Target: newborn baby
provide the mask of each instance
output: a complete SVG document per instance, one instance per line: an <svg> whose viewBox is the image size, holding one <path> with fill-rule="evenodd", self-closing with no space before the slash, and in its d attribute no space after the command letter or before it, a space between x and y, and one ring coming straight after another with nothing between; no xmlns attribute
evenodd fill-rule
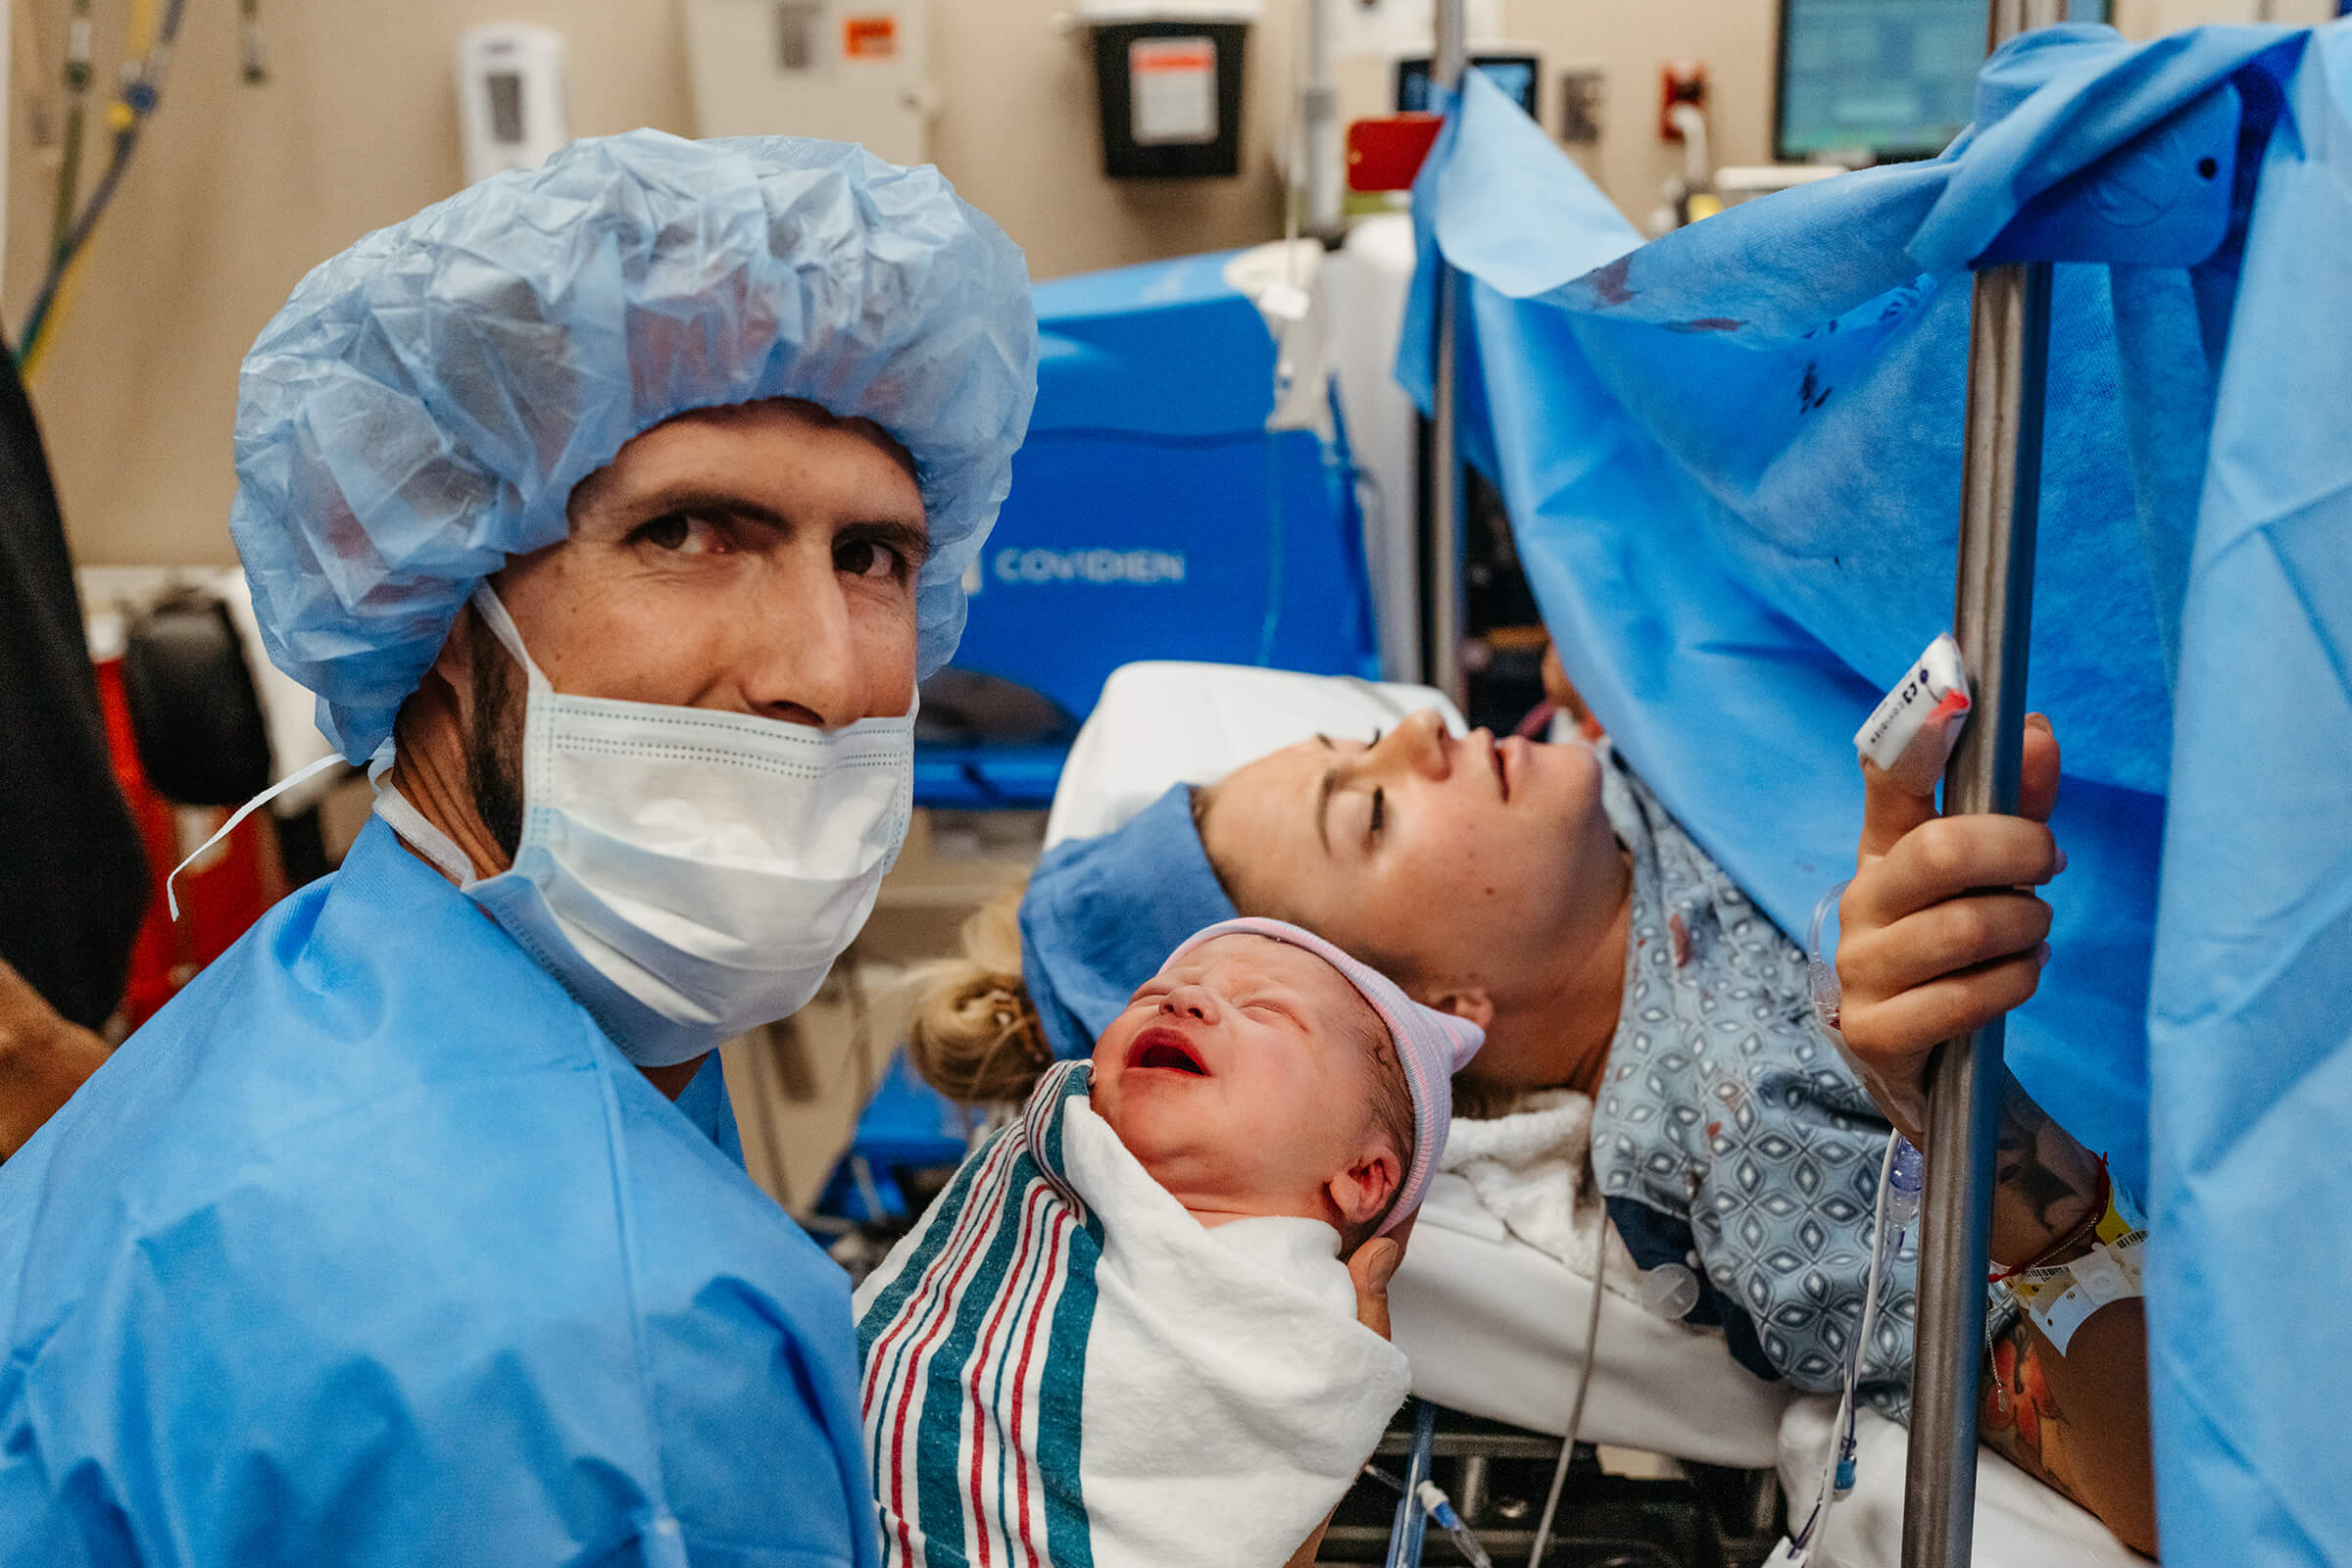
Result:
<svg viewBox="0 0 2352 1568"><path fill-rule="evenodd" d="M980 1149L858 1294L865 1424L887 1561L954 1568L982 1563L1228 1568L1284 1564L1346 1492L1408 1388L1404 1356L1358 1321L1344 1253L1411 1215L1436 1168L1450 1117L1449 1077L1482 1043L1475 1025L1413 1004L1392 983L1307 932L1271 920L1238 918L1189 938L1099 1039L1091 1062L1063 1062L1048 1073L1019 1118Z"/></svg>

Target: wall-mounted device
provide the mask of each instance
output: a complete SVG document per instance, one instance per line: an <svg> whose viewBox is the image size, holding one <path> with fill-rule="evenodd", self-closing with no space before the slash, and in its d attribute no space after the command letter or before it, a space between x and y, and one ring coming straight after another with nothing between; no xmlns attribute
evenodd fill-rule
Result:
<svg viewBox="0 0 2352 1568"><path fill-rule="evenodd" d="M1532 117L1537 116L1542 59L1536 52L1501 50L1472 52L1469 65L1514 100ZM1397 113L1429 113L1431 59L1426 55L1401 57L1395 63L1395 106Z"/></svg>
<svg viewBox="0 0 2352 1568"><path fill-rule="evenodd" d="M1238 173L1245 49L1249 27L1261 14L1261 0L1081 0L1077 19L1089 30L1096 67L1105 174L1112 178L1221 177Z"/></svg>
<svg viewBox="0 0 2352 1568"><path fill-rule="evenodd" d="M1781 162L1820 161L1856 165L1935 156L1971 121L1976 80L1985 51L1985 10L1977 0L1781 0L1774 157ZM2099 23L2109 21L2110 0L2066 0L2065 21Z"/></svg>
<svg viewBox="0 0 2352 1568"><path fill-rule="evenodd" d="M507 169L535 168L571 139L564 102L564 48L563 36L551 28L527 24L492 24L472 27L461 34L456 45L457 84L466 179L468 185Z"/></svg>
<svg viewBox="0 0 2352 1568"><path fill-rule="evenodd" d="M938 102L929 75L928 0L685 0L684 14L697 134L704 136L793 134L855 142L889 162L911 166L929 161L930 126Z"/></svg>

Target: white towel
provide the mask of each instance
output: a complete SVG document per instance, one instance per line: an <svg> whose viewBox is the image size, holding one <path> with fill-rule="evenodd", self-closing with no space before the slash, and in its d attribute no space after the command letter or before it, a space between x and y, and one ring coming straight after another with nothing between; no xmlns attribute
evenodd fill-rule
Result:
<svg viewBox="0 0 2352 1568"><path fill-rule="evenodd" d="M1404 1355L1354 1320L1354 1297L1329 1225L1280 1216L1204 1228L1151 1177L1088 1104L1086 1063L1053 1069L1019 1119L979 1152L858 1294L865 1416L887 1561L956 1568L988 1563L1138 1568L1280 1568L1346 1493L1408 1388Z"/></svg>
<svg viewBox="0 0 2352 1568"><path fill-rule="evenodd" d="M1597 1248L1608 1247L1607 1289L1638 1302L1641 1270L1612 1228L1604 1224L1605 1210L1591 1176L1590 1155L1592 1103L1589 1097L1570 1090L1546 1090L1523 1096L1508 1114L1489 1119L1457 1119L1452 1122L1441 1165L1466 1178L1482 1205L1523 1241L1587 1278L1594 1275Z"/></svg>

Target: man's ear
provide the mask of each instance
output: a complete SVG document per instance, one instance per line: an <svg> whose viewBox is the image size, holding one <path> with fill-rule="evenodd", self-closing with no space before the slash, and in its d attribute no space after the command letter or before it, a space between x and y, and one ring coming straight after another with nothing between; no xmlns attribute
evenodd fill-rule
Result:
<svg viewBox="0 0 2352 1568"><path fill-rule="evenodd" d="M478 631L471 602L461 605L441 647L420 685L436 680L446 687L446 698L456 710L462 733L469 729L471 723L473 644Z"/></svg>
<svg viewBox="0 0 2352 1568"><path fill-rule="evenodd" d="M1495 1009L1490 994L1482 986L1443 988L1417 999L1430 1007L1466 1019L1484 1031L1492 1027Z"/></svg>
<svg viewBox="0 0 2352 1568"><path fill-rule="evenodd" d="M1399 1158L1384 1142L1367 1147L1353 1163L1327 1183L1327 1192L1348 1230L1380 1215L1399 1188L1402 1173Z"/></svg>

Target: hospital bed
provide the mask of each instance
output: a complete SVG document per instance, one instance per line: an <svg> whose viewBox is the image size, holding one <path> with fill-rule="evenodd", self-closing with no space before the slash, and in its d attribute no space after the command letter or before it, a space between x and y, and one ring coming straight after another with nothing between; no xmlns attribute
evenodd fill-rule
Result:
<svg viewBox="0 0 2352 1568"><path fill-rule="evenodd" d="M1547 1474L1574 1395L1595 1282L1515 1236L1450 1172L1434 1183L1392 1289L1395 1338L1412 1358L1415 1395L1448 1412L1440 1429L1440 1483L1502 1502L1494 1468L1533 1461ZM1143 662L1115 670L1072 747L1048 819L1047 844L1109 832L1177 782L1210 783L1239 764L1317 733L1365 736L1419 709L1437 708L1458 733L1461 715L1432 687L1201 663ZM1732 1359L1719 1335L1654 1316L1641 1305L1637 1280L1602 1286L1597 1339L1579 1442L1663 1455L1731 1494L1719 1512L1772 1511L1768 1473L1791 1495L1809 1495L1835 1404L1757 1380ZM1988 1452L1980 1467L1976 1562L2023 1567L2116 1568L2138 1560L2083 1511ZM1900 1426L1867 1416L1857 1491L1838 1506L1813 1561L1847 1568L1890 1568L1898 1559L1905 1438ZM1592 1549L1552 1556L1553 1563L1755 1560L1775 1538L1750 1532L1752 1520L1719 1519L1719 1539L1678 1558L1652 1538L1579 1535L1577 1506L1655 1517L1655 1501L1626 1502L1625 1488L1583 1464L1555 1536L1565 1548L1582 1538ZM1474 1516L1474 1528L1503 1527L1497 1542L1528 1540L1527 1521ZM1337 1530L1323 1560L1350 1562L1348 1532ZM1425 1561L1460 1561L1433 1537Z"/></svg>

